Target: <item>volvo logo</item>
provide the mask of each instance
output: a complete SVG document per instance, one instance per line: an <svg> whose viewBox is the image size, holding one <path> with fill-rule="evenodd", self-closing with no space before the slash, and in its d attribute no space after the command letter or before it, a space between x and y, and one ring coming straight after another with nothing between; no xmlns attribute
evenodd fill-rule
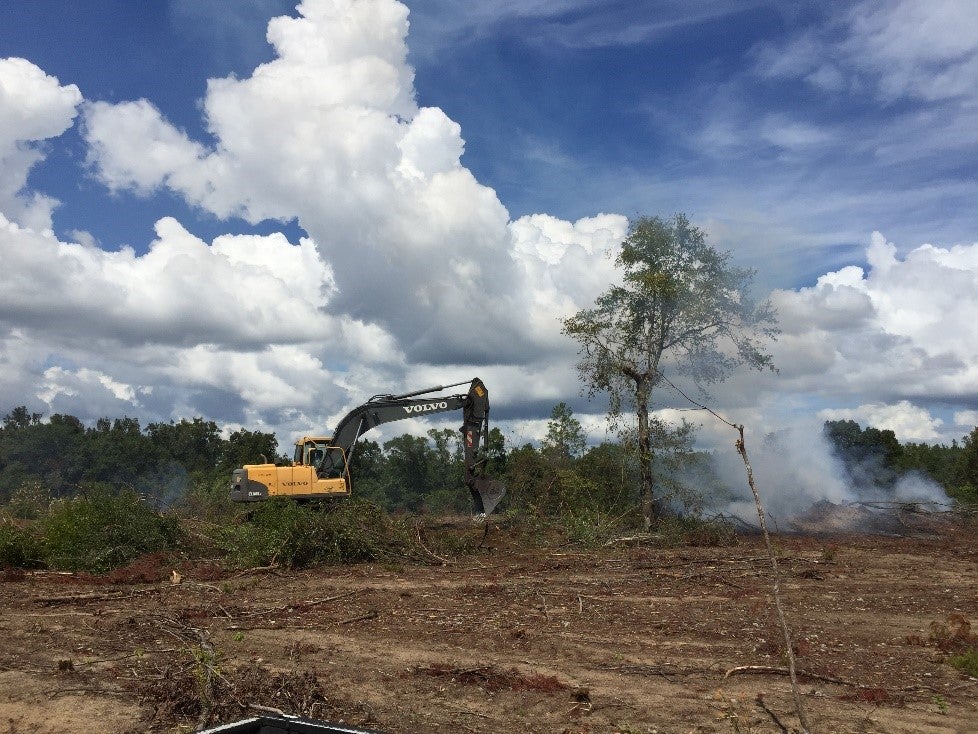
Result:
<svg viewBox="0 0 978 734"><path fill-rule="evenodd" d="M441 402L424 404L404 406L404 410L409 414L427 412L441 410L448 410L448 405L446 401Z"/></svg>

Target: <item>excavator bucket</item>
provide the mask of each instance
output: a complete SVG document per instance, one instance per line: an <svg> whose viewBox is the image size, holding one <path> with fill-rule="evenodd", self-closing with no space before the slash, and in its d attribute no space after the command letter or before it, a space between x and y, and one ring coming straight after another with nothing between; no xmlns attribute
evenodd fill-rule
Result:
<svg viewBox="0 0 978 734"><path fill-rule="evenodd" d="M505 485L501 481L485 478L477 478L473 480L473 488L480 495L482 506L482 510L486 515L490 515L506 493Z"/></svg>

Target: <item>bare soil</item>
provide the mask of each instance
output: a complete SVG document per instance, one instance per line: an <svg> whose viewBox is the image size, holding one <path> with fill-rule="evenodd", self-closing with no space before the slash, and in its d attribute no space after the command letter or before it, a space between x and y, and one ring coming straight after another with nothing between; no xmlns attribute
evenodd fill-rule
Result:
<svg viewBox="0 0 978 734"><path fill-rule="evenodd" d="M439 732L786 732L798 729L771 592L771 569L759 537L740 537L736 546L667 549L627 543L587 552L570 547L541 549L513 538L510 530L493 526L482 553L435 565L355 565L287 572L275 569L228 573L215 564L151 557L107 577L9 570L0 576L0 730L15 733L189 732L200 726L245 718L259 705L396 734ZM792 628L803 703L813 732L978 732L978 682L949 665L949 655L974 643L968 623L978 619L978 542L972 529L931 537L777 537L785 606Z"/></svg>

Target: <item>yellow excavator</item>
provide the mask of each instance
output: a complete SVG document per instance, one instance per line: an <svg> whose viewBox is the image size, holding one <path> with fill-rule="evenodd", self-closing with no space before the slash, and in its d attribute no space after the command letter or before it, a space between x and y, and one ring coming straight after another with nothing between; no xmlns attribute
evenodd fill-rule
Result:
<svg viewBox="0 0 978 734"><path fill-rule="evenodd" d="M267 463L248 465L233 471L231 483L231 499L238 502L256 502L272 497L284 497L303 500L350 496L352 489L349 466L359 438L374 427L388 422L461 409L463 413L462 438L464 450L465 480L472 497L474 515L489 515L505 494L505 485L485 476L488 448L488 423L489 405L488 392L483 382L477 377L465 382L428 388L398 395L378 394L343 416L332 436L305 436L296 441L292 466L281 466ZM469 383L468 393L430 397L434 393Z"/></svg>

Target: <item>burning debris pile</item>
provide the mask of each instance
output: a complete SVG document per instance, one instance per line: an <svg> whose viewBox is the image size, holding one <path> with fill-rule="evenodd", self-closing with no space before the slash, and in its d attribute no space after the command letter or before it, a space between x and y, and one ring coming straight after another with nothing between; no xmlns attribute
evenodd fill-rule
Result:
<svg viewBox="0 0 978 734"><path fill-rule="evenodd" d="M788 527L791 531L813 535L858 533L906 536L911 535L937 535L949 529L955 522L955 515L944 506L934 503L866 503L862 502L841 504L823 500L816 503L808 510L788 520Z"/></svg>

